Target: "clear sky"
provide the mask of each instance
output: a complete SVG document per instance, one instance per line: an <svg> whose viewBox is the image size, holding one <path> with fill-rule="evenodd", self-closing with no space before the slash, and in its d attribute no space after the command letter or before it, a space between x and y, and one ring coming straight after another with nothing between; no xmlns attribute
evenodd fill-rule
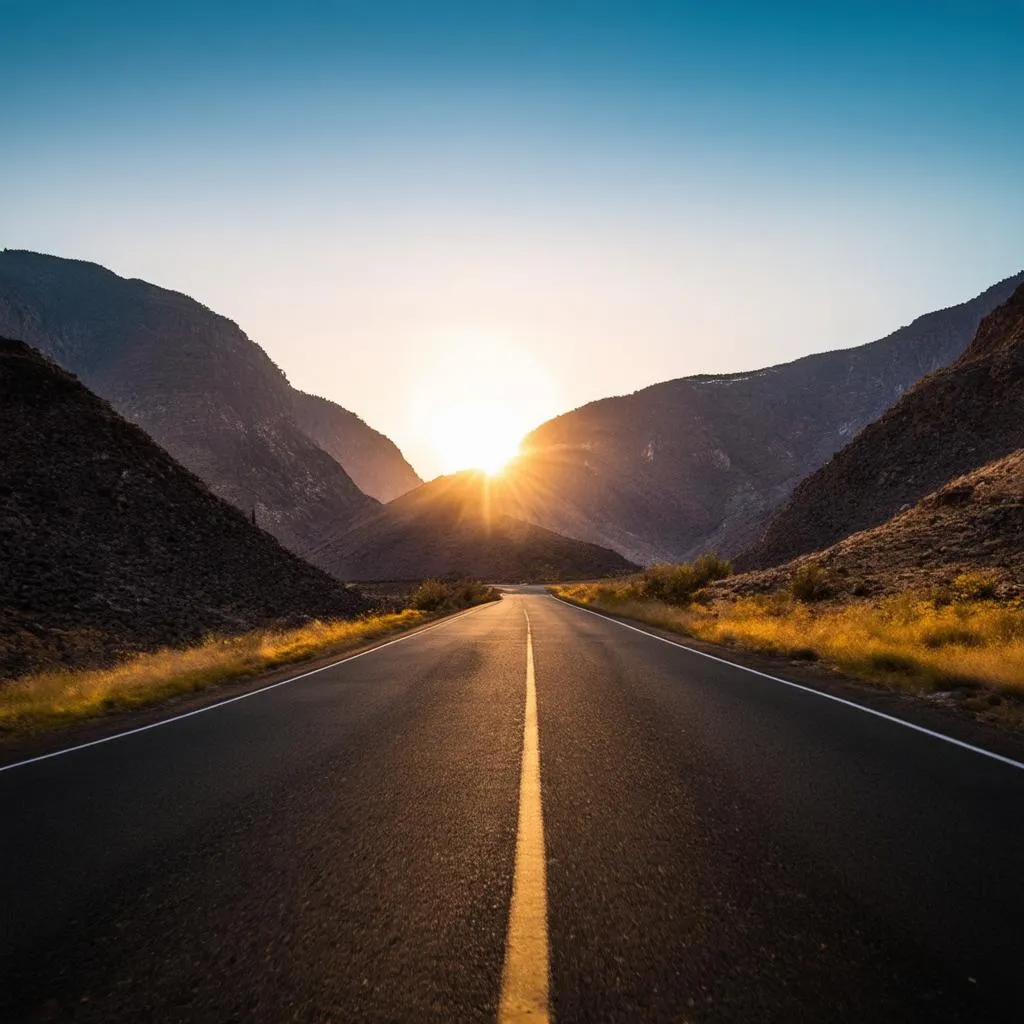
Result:
<svg viewBox="0 0 1024 1024"><path fill-rule="evenodd" d="M960 301L1024 267L1024 3L975 0L804 3L379 0L315 3L0 0L0 245L84 258L189 294L239 322L302 388L333 398L391 436L426 477L473 457L474 424L491 417L516 435L567 407L685 374L745 369L873 339L933 308Z"/></svg>

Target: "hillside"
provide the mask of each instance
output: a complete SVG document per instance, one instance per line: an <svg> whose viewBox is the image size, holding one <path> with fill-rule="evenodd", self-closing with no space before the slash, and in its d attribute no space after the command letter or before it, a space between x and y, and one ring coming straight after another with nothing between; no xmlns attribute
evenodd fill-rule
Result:
<svg viewBox="0 0 1024 1024"><path fill-rule="evenodd" d="M944 485L882 525L852 535L824 550L800 556L782 566L744 573L715 585L717 590L739 594L767 592L790 587L795 573L810 562L821 567L827 572L829 586L841 595L871 596L916 588L950 586L960 574L980 573L993 582L1000 597L1024 597L1024 450L1018 450Z"/></svg>
<svg viewBox="0 0 1024 1024"><path fill-rule="evenodd" d="M543 424L524 441L525 454L506 474L518 497L517 514L551 529L616 549L634 561L680 560L711 548L730 555L754 542L773 510L785 501L795 486L902 396L919 378L957 359L972 337L982 317L1008 298L1024 274L1000 283L969 302L921 317L882 340L856 348L814 355L789 363L742 374L685 378L658 384L633 394L595 402Z"/></svg>
<svg viewBox="0 0 1024 1024"><path fill-rule="evenodd" d="M326 399L292 389L292 413L300 429L343 466L352 479L363 492L382 502L387 502L415 488L422 481L394 443L389 438L370 427L355 414Z"/></svg>
<svg viewBox="0 0 1024 1024"><path fill-rule="evenodd" d="M797 488L788 504L775 516L759 542L737 560L737 568L748 569L777 565L805 553L828 547L845 536L880 524L955 478L1024 447L1024 284L981 324L973 341L952 365L923 379L903 399Z"/></svg>
<svg viewBox="0 0 1024 1024"><path fill-rule="evenodd" d="M341 578L350 580L409 579L448 575L467 576L491 582L509 582L588 578L635 568L614 551L568 538L500 512L500 500L486 475L470 471L439 478L370 513L347 530L339 531L314 552L317 562Z"/></svg>
<svg viewBox="0 0 1024 1024"><path fill-rule="evenodd" d="M202 478L214 492L248 513L255 505L259 523L295 552L305 552L324 530L354 519L377 503L361 491L334 456L349 447L358 452L357 472L383 493L399 492L408 482L408 467L391 444L342 409L319 399L317 420L331 436L331 455L296 422L296 407L307 404L269 357L232 322L185 296L138 280L125 280L98 265L8 249L0 254L0 334L20 338L47 354L144 430L181 463Z"/></svg>
<svg viewBox="0 0 1024 1024"><path fill-rule="evenodd" d="M214 495L140 429L123 418L69 374L21 342L0 340L0 678L56 664L81 666L106 662L120 653L197 640L209 632L237 632L270 623L352 615L366 607L361 597L282 548L272 536L252 526L243 514Z"/></svg>

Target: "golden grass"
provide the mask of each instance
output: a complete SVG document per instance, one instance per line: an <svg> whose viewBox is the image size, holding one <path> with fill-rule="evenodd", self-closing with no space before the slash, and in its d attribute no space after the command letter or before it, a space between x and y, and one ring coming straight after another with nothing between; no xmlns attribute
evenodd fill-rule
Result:
<svg viewBox="0 0 1024 1024"><path fill-rule="evenodd" d="M784 657L819 661L862 679L919 690L940 690L958 686L981 686L1024 698L1024 606L984 600L965 600L942 604L914 592L879 600L815 604L802 603L785 594L680 607L634 598L627 583L554 587L553 592L576 603L606 610L711 642L734 645Z"/></svg>
<svg viewBox="0 0 1024 1024"><path fill-rule="evenodd" d="M423 611L407 610L397 613L366 616L354 620L316 621L300 628L277 631L257 631L229 637L214 636L197 645L182 649L165 649L133 657L109 669L47 672L25 677L0 686L0 736L35 732L114 711L121 711L152 704L172 696L194 692L230 680L254 675L284 665L352 649L387 635L414 627L432 617Z"/></svg>

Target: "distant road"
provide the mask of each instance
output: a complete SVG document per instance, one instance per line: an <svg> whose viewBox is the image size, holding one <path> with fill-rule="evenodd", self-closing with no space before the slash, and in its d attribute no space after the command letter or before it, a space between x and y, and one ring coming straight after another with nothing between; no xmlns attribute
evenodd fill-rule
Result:
<svg viewBox="0 0 1024 1024"><path fill-rule="evenodd" d="M399 642L293 682L147 731L0 772L1 1021L473 1021L542 1019L540 1000L558 1021L1024 1021L1024 771L830 700L706 658L527 589Z"/></svg>

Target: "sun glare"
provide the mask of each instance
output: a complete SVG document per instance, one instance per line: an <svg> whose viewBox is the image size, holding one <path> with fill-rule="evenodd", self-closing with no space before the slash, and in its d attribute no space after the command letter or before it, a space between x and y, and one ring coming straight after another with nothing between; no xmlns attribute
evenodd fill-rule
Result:
<svg viewBox="0 0 1024 1024"><path fill-rule="evenodd" d="M474 338L468 340L439 342L418 383L415 405L419 431L434 453L439 473L447 473L476 468L492 475L500 473L519 452L523 437L558 408L558 398L547 371L526 348L492 339Z"/></svg>
<svg viewBox="0 0 1024 1024"><path fill-rule="evenodd" d="M431 437L441 459L443 470L449 472L465 469L479 469L491 475L499 474L513 457L518 455L521 438L534 424L525 426L514 417L503 403L477 399L459 401L439 413L432 427Z"/></svg>

